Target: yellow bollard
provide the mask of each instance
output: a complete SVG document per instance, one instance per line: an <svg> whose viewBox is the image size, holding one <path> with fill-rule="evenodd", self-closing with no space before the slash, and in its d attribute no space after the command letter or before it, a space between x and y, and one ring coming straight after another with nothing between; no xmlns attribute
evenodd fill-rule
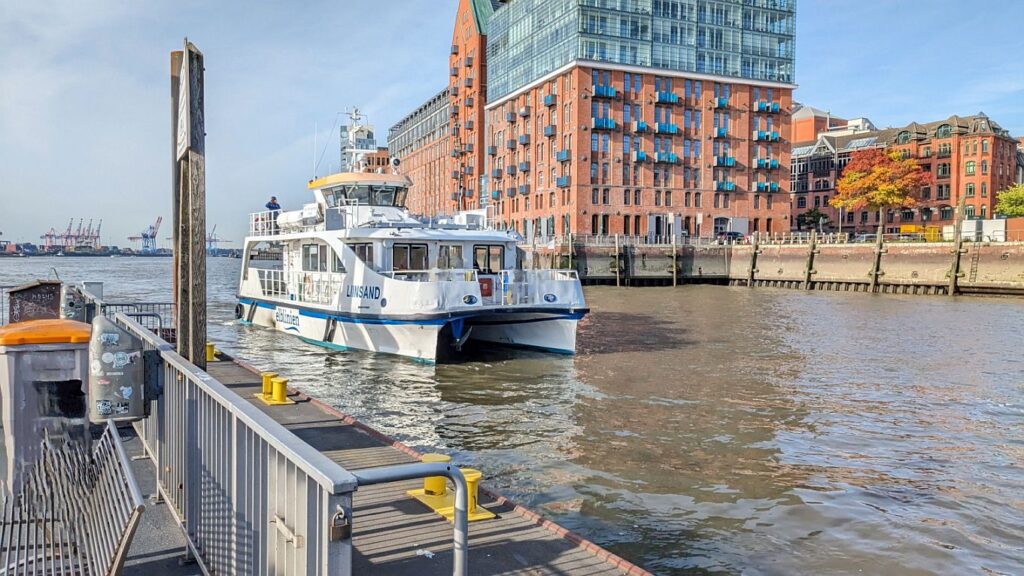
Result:
<svg viewBox="0 0 1024 576"><path fill-rule="evenodd" d="M216 360L216 354L215 345L210 342L206 342L206 362L212 362Z"/></svg>
<svg viewBox="0 0 1024 576"><path fill-rule="evenodd" d="M445 496L447 491L447 478L442 476L424 478L423 491L426 495L435 496ZM448 463L452 460L449 455L434 453L429 453L422 456L421 461L425 463Z"/></svg>
<svg viewBox="0 0 1024 576"><path fill-rule="evenodd" d="M271 397L272 391L272 379L277 377L279 375L274 372L261 372L262 384L262 396L268 399Z"/></svg>
<svg viewBox="0 0 1024 576"><path fill-rule="evenodd" d="M467 500L467 518L469 522L496 518L495 514L484 508L479 506L478 494L479 484L482 478L482 473L478 470L470 468L460 468L466 482L468 495ZM445 517L450 521L454 521L454 504L450 507L442 510L438 510L438 513Z"/></svg>
<svg viewBox="0 0 1024 576"><path fill-rule="evenodd" d="M296 404L294 400L289 399L287 389L288 379L278 376L274 373L262 373L262 383L264 392L256 394L256 397L268 405L281 405Z"/></svg>

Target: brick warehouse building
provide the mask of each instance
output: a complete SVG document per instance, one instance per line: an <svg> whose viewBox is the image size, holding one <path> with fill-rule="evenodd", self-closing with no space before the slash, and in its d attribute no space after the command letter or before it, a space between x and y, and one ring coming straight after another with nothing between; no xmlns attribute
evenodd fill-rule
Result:
<svg viewBox="0 0 1024 576"><path fill-rule="evenodd" d="M849 232L874 232L883 216L887 233L901 232L901 226L938 227L954 224L954 209L962 196L966 199L965 216L969 218L992 218L995 214L996 193L1014 184L1018 161L1015 140L995 122L983 114L963 117L957 116L923 124L915 122L903 127L877 130L866 121L856 126L838 126L819 134L815 141L794 144L791 169L792 205L791 221L795 223L799 214L817 208L831 221L829 229ZM935 183L920 190L920 204L914 208L889 210L884 215L866 210L841 213L827 204L835 194L835 184L854 151L877 148L898 151L906 157L915 158L924 170L932 174Z"/></svg>
<svg viewBox="0 0 1024 576"><path fill-rule="evenodd" d="M449 126L441 138L448 141L449 182L435 193L417 185L409 203L413 212L446 213L485 205L497 225L518 229L528 237L567 234L710 235L718 231L780 231L789 229L788 182L783 171L789 164L789 128L793 72L795 2L791 0L646 0L614 3L588 0L461 0L451 55ZM391 154L403 158L403 168L412 178L421 165L418 148L391 144ZM416 140L404 135L415 123L415 112L391 129L395 142ZM427 198L451 199L438 209Z"/></svg>

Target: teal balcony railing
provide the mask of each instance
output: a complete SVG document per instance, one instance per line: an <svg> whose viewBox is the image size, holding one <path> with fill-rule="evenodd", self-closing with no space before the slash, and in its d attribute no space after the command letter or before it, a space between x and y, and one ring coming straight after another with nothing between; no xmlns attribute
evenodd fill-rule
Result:
<svg viewBox="0 0 1024 576"><path fill-rule="evenodd" d="M655 129L656 133L661 134L678 134L678 126L673 123L657 123Z"/></svg>
<svg viewBox="0 0 1024 576"><path fill-rule="evenodd" d="M615 86L593 85L594 98L614 98L617 94Z"/></svg>
<svg viewBox="0 0 1024 576"><path fill-rule="evenodd" d="M658 152L656 155L656 162L661 163L667 163L674 164L678 163L678 157L675 153L669 152Z"/></svg>
<svg viewBox="0 0 1024 576"><path fill-rule="evenodd" d="M518 140L520 145L525 145L530 143L530 135L528 134L523 134L519 136Z"/></svg>
<svg viewBox="0 0 1024 576"><path fill-rule="evenodd" d="M725 155L715 156L714 165L718 167L733 167L736 165L736 161L735 157Z"/></svg>
<svg viewBox="0 0 1024 576"><path fill-rule="evenodd" d="M488 155L494 156L497 152L497 146L493 145L489 146L488 145L487 151Z"/></svg>
<svg viewBox="0 0 1024 576"><path fill-rule="evenodd" d="M714 129L714 137L720 139L728 137L728 129L725 127L719 127Z"/></svg>
<svg viewBox="0 0 1024 576"><path fill-rule="evenodd" d="M755 107L758 112L776 113L780 112L780 104L777 102L773 102L762 100L757 102Z"/></svg>
<svg viewBox="0 0 1024 576"><path fill-rule="evenodd" d="M557 101L556 94L549 94L544 97L543 102L544 106L554 106Z"/></svg>
<svg viewBox="0 0 1024 576"><path fill-rule="evenodd" d="M563 150L556 151L556 160L559 162L564 162L570 160L570 151L567 149Z"/></svg>
<svg viewBox="0 0 1024 576"><path fill-rule="evenodd" d="M524 172L529 172L530 168L530 164L529 163L524 161L519 163L518 166L519 171Z"/></svg>
<svg viewBox="0 0 1024 576"><path fill-rule="evenodd" d="M556 135L556 126L553 124L543 127L543 135L546 137L552 137Z"/></svg>
<svg viewBox="0 0 1024 576"><path fill-rule="evenodd" d="M645 121L639 120L633 122L633 131L639 133L643 133L649 130L648 124Z"/></svg>
<svg viewBox="0 0 1024 576"><path fill-rule="evenodd" d="M566 188L570 186L570 176L561 176L556 179L556 186L560 188Z"/></svg>
<svg viewBox="0 0 1024 576"><path fill-rule="evenodd" d="M518 193L522 195L525 195L529 193L529 186L525 184L518 186Z"/></svg>
<svg viewBox="0 0 1024 576"><path fill-rule="evenodd" d="M596 130L612 130L616 128L616 123L614 119L608 118L594 118L592 128Z"/></svg>
<svg viewBox="0 0 1024 576"><path fill-rule="evenodd" d="M491 172L491 177L493 178L500 179L502 176L502 172L500 168L493 168Z"/></svg>
<svg viewBox="0 0 1024 576"><path fill-rule="evenodd" d="M735 183L731 181L715 181L715 190L720 191L733 191L735 188Z"/></svg>
<svg viewBox="0 0 1024 576"><path fill-rule="evenodd" d="M508 187L506 190L506 196L510 198L515 196L516 194L516 189L513 185L513 187Z"/></svg>
<svg viewBox="0 0 1024 576"><path fill-rule="evenodd" d="M656 95L656 100L658 103L677 104L679 101L679 97L676 93L668 91L659 91Z"/></svg>
<svg viewBox="0 0 1024 576"><path fill-rule="evenodd" d="M719 97L714 100L714 107L719 109L723 108L727 108L729 105L729 99L726 97Z"/></svg>
<svg viewBox="0 0 1024 576"><path fill-rule="evenodd" d="M646 152L641 150L632 152L632 157L634 162L648 162L649 158Z"/></svg>

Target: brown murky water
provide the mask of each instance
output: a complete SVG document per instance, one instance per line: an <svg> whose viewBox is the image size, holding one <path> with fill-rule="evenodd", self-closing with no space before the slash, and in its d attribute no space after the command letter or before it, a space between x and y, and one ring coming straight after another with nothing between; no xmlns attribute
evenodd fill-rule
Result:
<svg viewBox="0 0 1024 576"><path fill-rule="evenodd" d="M1012 299L958 299L695 286L675 288L586 289L592 312L581 328L579 356L570 358L533 354L497 355L472 363L434 368L386 356L328 351L264 329L239 326L230 320L238 260L210 260L212 334L228 351L285 373L310 393L418 448L452 452L459 463L482 468L491 486L658 574L798 574L1021 574L1024 565L1024 301ZM0 260L0 285L43 273L55 264L68 280L106 278L108 294L163 299L168 289L169 260L121 259L32 259L21 261Z"/></svg>

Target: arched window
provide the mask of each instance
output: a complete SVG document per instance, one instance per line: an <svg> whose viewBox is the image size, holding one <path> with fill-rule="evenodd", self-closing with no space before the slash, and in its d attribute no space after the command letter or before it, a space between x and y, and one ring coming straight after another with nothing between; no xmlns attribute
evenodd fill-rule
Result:
<svg viewBox="0 0 1024 576"><path fill-rule="evenodd" d="M988 174L988 164L987 160L983 160L981 163L981 172L984 176Z"/></svg>
<svg viewBox="0 0 1024 576"><path fill-rule="evenodd" d="M951 126L947 124L942 124L936 129L935 138L947 138L951 136Z"/></svg>
<svg viewBox="0 0 1024 576"><path fill-rule="evenodd" d="M909 131L903 131L898 134L897 139L897 144L906 144L910 142L910 135Z"/></svg>
<svg viewBox="0 0 1024 576"><path fill-rule="evenodd" d="M984 219L987 217L987 206L982 204L981 209L981 218Z"/></svg>
<svg viewBox="0 0 1024 576"><path fill-rule="evenodd" d="M972 205L967 205L965 211L965 217L969 219L974 218L975 216L975 207Z"/></svg>

